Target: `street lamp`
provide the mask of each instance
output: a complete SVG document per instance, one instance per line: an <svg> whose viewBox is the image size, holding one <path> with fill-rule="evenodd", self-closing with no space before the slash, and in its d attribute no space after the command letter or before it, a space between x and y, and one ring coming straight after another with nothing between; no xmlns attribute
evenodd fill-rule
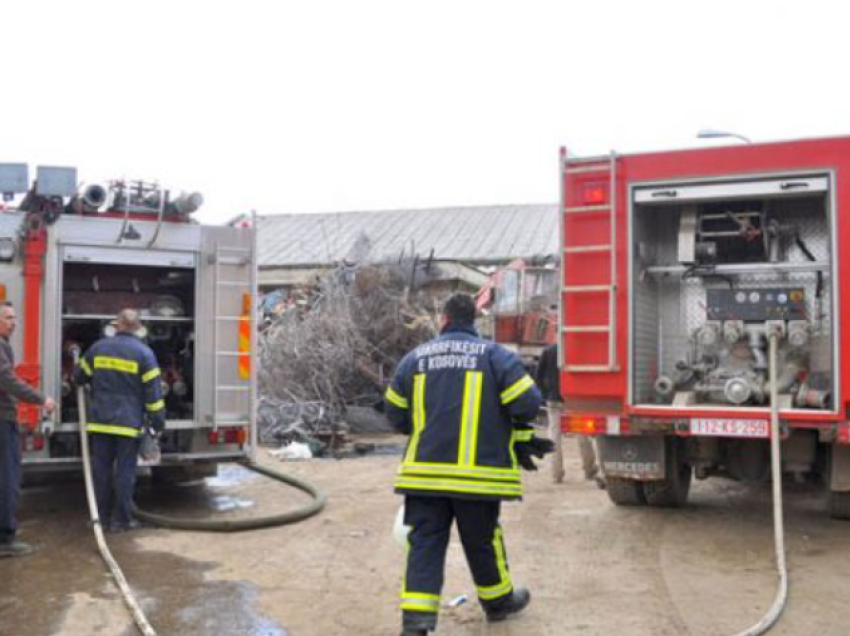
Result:
<svg viewBox="0 0 850 636"><path fill-rule="evenodd" d="M701 129L696 136L699 138L720 138L729 137L736 138L748 144L753 143L750 139L742 135L727 131L712 129Z"/></svg>

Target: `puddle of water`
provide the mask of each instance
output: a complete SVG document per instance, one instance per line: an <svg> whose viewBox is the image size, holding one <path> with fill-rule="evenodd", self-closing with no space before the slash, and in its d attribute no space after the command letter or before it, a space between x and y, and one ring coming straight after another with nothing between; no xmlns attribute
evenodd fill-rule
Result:
<svg viewBox="0 0 850 636"><path fill-rule="evenodd" d="M243 634L247 636L289 636L289 632L272 621L259 615L253 608L258 596L256 588L248 582L233 582L229 583L208 583L204 585L204 594L198 597L198 602L182 609L177 613L185 628L192 629L191 634Z"/></svg>
<svg viewBox="0 0 850 636"><path fill-rule="evenodd" d="M215 495L209 498L209 506L216 511L228 511L245 509L253 507L255 503L254 501L226 495Z"/></svg>
<svg viewBox="0 0 850 636"><path fill-rule="evenodd" d="M232 464L219 465L217 477L208 477L205 481L206 485L212 488L224 488L239 485L258 478L259 474L244 467Z"/></svg>

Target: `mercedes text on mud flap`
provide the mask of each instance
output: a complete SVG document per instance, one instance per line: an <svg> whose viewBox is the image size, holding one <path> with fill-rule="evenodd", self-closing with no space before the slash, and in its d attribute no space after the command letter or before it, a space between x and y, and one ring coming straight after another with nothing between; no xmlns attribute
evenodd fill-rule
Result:
<svg viewBox="0 0 850 636"><path fill-rule="evenodd" d="M190 217L202 200L198 193L174 196L155 185L141 182L118 181L79 188L74 169L40 168L36 185L19 178L7 199L19 192L24 195L17 205L9 204L0 214L0 289L24 317L14 343L26 379L62 399L54 418L40 422L38 412L22 411L25 471L79 467L80 457L76 395L73 377L73 356L110 331L110 321L126 306L141 311L146 340L159 361L167 422L161 441L162 461L153 470L163 476L203 474L215 469L215 463L245 458L254 444L255 379L252 352L256 350L253 304L256 293L255 235L250 223L218 227L198 225ZM0 165L0 188L10 180L2 178L9 165Z"/></svg>
<svg viewBox="0 0 850 636"><path fill-rule="evenodd" d="M850 518L850 433L847 414L850 395L850 348L841 344L850 332L850 292L843 277L850 268L850 194L850 137L578 159L562 151L562 189L561 385L567 409L561 426L565 431L597 437L610 497L616 504L684 505L692 477L722 475L744 480L766 479L769 471L770 394L777 391L784 471L829 485L833 516ZM778 349L776 370L771 374L768 362L769 340L775 337Z"/></svg>

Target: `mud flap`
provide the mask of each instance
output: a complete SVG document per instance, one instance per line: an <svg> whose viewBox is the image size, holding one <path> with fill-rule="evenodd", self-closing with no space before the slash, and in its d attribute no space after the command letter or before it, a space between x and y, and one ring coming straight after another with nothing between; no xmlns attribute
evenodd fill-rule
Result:
<svg viewBox="0 0 850 636"><path fill-rule="evenodd" d="M830 490L833 492L850 492L850 446L846 445L833 444L832 447L830 483Z"/></svg>
<svg viewBox="0 0 850 636"><path fill-rule="evenodd" d="M597 439L600 461L604 474L608 477L618 477L643 481L664 479L666 474L665 469L665 436L642 436L608 437L603 436Z"/></svg>

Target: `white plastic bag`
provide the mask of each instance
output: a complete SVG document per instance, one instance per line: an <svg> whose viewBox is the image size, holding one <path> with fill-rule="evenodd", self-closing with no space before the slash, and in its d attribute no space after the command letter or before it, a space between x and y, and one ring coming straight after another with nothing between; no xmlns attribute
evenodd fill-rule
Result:
<svg viewBox="0 0 850 636"><path fill-rule="evenodd" d="M139 453L138 466L149 466L158 465L161 460L161 450L157 438L146 430L141 437L138 454Z"/></svg>
<svg viewBox="0 0 850 636"><path fill-rule="evenodd" d="M404 515L405 509L403 503L399 509L396 516L392 531L393 537L399 546L406 549L408 546L408 535L412 527L404 524Z"/></svg>
<svg viewBox="0 0 850 636"><path fill-rule="evenodd" d="M280 460L303 460L312 458L312 453L308 444L294 441L276 450L269 451L271 455Z"/></svg>

